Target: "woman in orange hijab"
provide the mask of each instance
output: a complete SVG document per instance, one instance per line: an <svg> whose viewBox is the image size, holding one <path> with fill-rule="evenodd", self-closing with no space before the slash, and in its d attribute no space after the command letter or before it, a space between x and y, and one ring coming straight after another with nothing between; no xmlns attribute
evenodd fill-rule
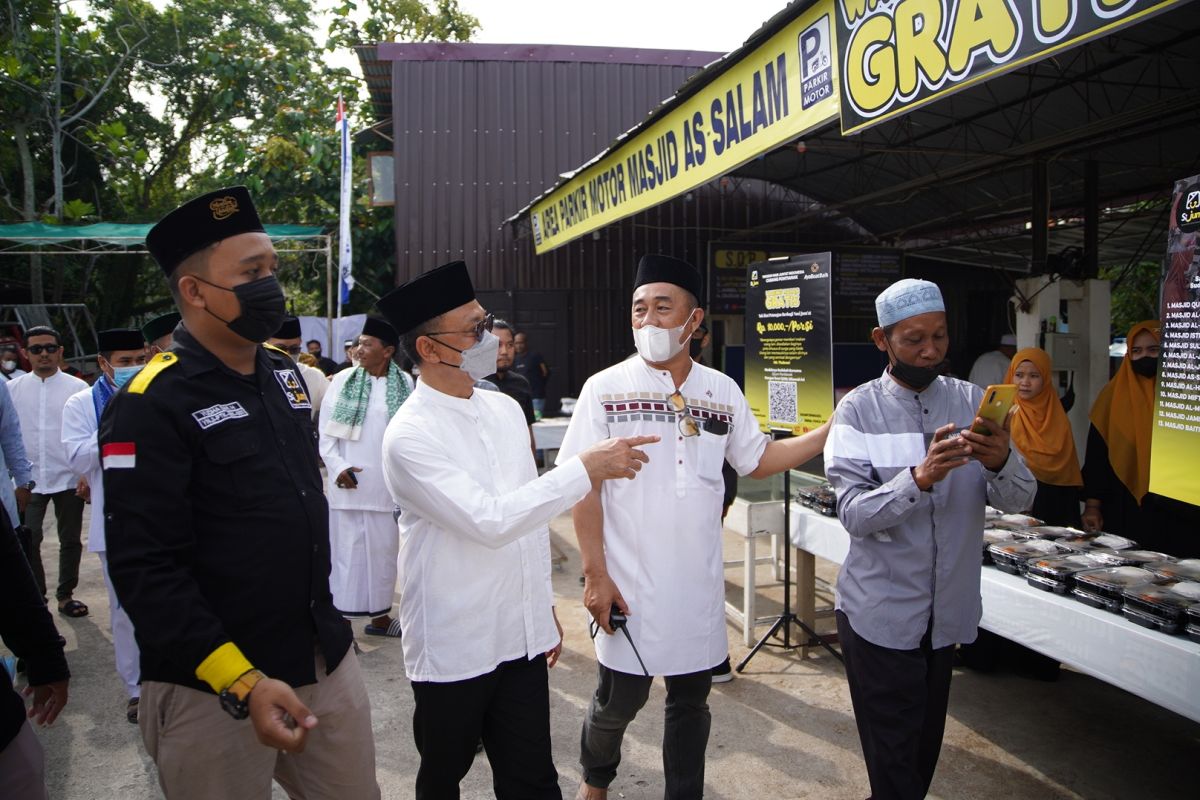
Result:
<svg viewBox="0 0 1200 800"><path fill-rule="evenodd" d="M1016 409L1011 422L1011 442L1020 451L1037 480L1037 492L1030 514L1053 525L1075 526L1080 522L1080 493L1083 483L1071 427L1065 411L1051 383L1051 363L1049 355L1040 348L1026 348L1017 352L1012 359L1004 383L1017 384L1018 390Z"/></svg>
<svg viewBox="0 0 1200 800"><path fill-rule="evenodd" d="M1083 470L1085 505L1082 520L1085 530L1103 530L1132 538L1146 548L1184 557L1200 555L1200 534L1195 530L1200 509L1149 492L1149 468L1156 378L1160 346L1161 324L1155 319L1135 324L1128 333L1126 354L1115 375L1101 391L1092 409L1086 457Z"/></svg>

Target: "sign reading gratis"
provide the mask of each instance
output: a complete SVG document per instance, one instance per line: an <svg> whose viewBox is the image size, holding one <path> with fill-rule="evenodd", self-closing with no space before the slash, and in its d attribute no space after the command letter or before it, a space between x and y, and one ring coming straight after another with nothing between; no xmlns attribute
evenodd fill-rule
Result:
<svg viewBox="0 0 1200 800"><path fill-rule="evenodd" d="M587 166L531 207L531 224L536 252L541 254L624 217L659 204L728 172L762 153L837 117L838 98L831 0L818 0L780 31L684 99L643 130Z"/></svg>
<svg viewBox="0 0 1200 800"><path fill-rule="evenodd" d="M1138 22L1188 0L835 0L837 55L841 78L841 123L843 134L851 134L905 113L948 94Z"/></svg>

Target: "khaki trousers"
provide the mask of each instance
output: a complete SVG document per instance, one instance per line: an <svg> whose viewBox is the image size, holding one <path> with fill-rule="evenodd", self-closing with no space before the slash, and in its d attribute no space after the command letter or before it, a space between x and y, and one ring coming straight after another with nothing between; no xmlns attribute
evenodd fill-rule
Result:
<svg viewBox="0 0 1200 800"><path fill-rule="evenodd" d="M259 743L249 719L237 721L226 713L214 695L174 684L144 681L139 708L139 724L147 750L158 768L160 786L168 800L269 800L274 778L293 800L377 800L380 796L375 769L375 752L369 704L357 657L351 648L332 675L326 675L323 656L316 654L317 684L296 688L297 695L318 718L318 725L308 735L304 753L288 755Z"/></svg>

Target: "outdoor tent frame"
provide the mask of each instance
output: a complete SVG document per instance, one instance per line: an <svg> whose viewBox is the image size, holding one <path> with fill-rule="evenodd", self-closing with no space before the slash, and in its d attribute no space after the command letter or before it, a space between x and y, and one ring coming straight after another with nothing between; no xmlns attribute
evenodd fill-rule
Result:
<svg viewBox="0 0 1200 800"><path fill-rule="evenodd" d="M133 228L149 230L150 224L109 224L89 226L59 226L36 223L0 224L0 256L26 257L36 255L50 256L147 255L151 252L145 247L145 232L133 233ZM273 243L286 242L284 247L275 246L279 254L324 253L326 268L326 316L328 341L333 342L334 286L332 248L332 234L322 233L322 226L264 225ZM20 308L59 309L67 313L67 320L78 352L83 355L70 360L87 359L87 353L81 342L71 315L81 309L87 324L94 328L88 308L81 304L12 304L21 319ZM13 229L24 229L24 233L15 233Z"/></svg>

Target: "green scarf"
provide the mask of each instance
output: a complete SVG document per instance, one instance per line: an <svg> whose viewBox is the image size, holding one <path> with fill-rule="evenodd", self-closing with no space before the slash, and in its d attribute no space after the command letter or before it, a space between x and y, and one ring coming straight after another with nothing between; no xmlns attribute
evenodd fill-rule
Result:
<svg viewBox="0 0 1200 800"><path fill-rule="evenodd" d="M372 383L371 377L363 367L356 367L344 384L335 402L332 416L328 421L323 432L334 437L355 441L359 440L368 407ZM410 395L409 385L400 369L394 362L390 362L386 380L386 401L389 420Z"/></svg>

